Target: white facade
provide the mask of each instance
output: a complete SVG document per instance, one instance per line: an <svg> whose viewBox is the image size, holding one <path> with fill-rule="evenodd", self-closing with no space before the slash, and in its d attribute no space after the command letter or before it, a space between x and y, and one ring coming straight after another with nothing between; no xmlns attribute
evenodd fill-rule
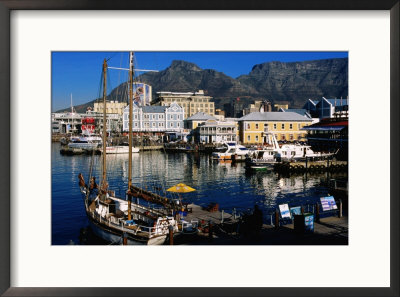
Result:
<svg viewBox="0 0 400 297"><path fill-rule="evenodd" d="M201 143L220 143L232 141L237 141L237 126L236 122L229 122L231 121L222 122L213 120L209 120L202 124L197 127L198 131L197 136L198 134L198 141Z"/></svg>
<svg viewBox="0 0 400 297"><path fill-rule="evenodd" d="M174 102L169 106L138 106L135 104L133 105L133 109L132 132L181 132L183 129L184 109ZM129 106L127 106L124 111L123 118L123 131L129 131Z"/></svg>

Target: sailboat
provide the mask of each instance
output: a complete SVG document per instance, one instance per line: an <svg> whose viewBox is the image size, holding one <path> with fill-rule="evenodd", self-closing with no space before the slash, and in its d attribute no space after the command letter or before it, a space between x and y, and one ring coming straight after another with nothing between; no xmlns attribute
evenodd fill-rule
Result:
<svg viewBox="0 0 400 297"><path fill-rule="evenodd" d="M86 213L89 220L90 227L97 236L111 243L121 243L131 245L142 244L151 245L164 244L168 234L179 231L177 222L171 214L174 207L174 201L134 186L132 184L132 150L133 78L134 74L133 59L133 54L131 51L130 55L129 78L129 161L128 188L124 197L116 197L115 192L109 189L109 185L107 181L107 172L106 162L107 154L102 154L102 179L98 187L93 177L87 186L81 173L79 176L79 183L81 191L84 195L84 201ZM108 66L105 58L103 65L103 122L106 123L106 79ZM138 203L140 198L162 206L161 208L147 207ZM106 151L107 135L105 123L103 126L103 151ZM137 201L133 202L133 198Z"/></svg>

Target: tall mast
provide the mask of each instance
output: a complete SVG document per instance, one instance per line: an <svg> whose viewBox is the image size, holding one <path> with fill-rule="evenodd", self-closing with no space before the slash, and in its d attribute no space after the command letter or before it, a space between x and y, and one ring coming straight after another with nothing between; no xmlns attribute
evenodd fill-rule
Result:
<svg viewBox="0 0 400 297"><path fill-rule="evenodd" d="M129 67L129 134L128 138L129 144L129 158L128 169L129 167L128 174L128 189L129 193L131 191L132 179L132 142L133 134L132 136L133 116L133 78L134 74L133 63L133 52L130 52ZM128 195L128 220L131 220L131 199L132 199L131 195Z"/></svg>
<svg viewBox="0 0 400 297"><path fill-rule="evenodd" d="M132 141L133 117L133 77L134 73L133 66L133 52L130 52L130 56L129 75L129 163L128 168L129 166L128 183L128 188L130 189L132 182Z"/></svg>
<svg viewBox="0 0 400 297"><path fill-rule="evenodd" d="M104 58L103 67L103 117L103 164L102 183L102 187L103 189L106 181L106 148L107 136L106 115L106 93L107 69L107 62Z"/></svg>
<svg viewBox="0 0 400 297"><path fill-rule="evenodd" d="M71 127L72 130L71 135L72 135L75 129L74 128L74 115L73 110L72 97L72 93L70 94L71 104L71 120L72 118L71 122L72 120Z"/></svg>

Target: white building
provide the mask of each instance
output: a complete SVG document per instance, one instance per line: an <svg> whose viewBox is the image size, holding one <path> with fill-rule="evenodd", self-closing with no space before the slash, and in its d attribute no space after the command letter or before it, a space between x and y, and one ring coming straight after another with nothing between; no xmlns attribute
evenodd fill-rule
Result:
<svg viewBox="0 0 400 297"><path fill-rule="evenodd" d="M135 104L133 105L133 109L132 132L181 132L183 129L184 109L177 104L178 103L173 102L170 106L138 106ZM129 105L124 109L123 120L123 131L128 133L129 129Z"/></svg>
<svg viewBox="0 0 400 297"><path fill-rule="evenodd" d="M218 121L211 119L204 123L197 126L195 134L195 141L202 143L220 143L230 141L238 141L237 135L238 135L237 127L237 123L233 121Z"/></svg>

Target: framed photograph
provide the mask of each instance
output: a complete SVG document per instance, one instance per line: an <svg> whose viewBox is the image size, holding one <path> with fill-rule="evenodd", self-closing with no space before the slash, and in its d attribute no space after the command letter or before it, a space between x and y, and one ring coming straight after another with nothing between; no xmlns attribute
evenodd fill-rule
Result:
<svg viewBox="0 0 400 297"><path fill-rule="evenodd" d="M223 2L182 4L176 1L167 5L160 1L129 3L121 1L57 1L0 1L0 92L2 100L1 119L4 141L0 143L3 193L1 200L1 266L0 291L4 296L59 295L95 296L112 295L196 296L325 295L335 294L399 296L398 178L399 174L399 1L387 1L316 3L309 1L234 2L226 6Z"/></svg>

